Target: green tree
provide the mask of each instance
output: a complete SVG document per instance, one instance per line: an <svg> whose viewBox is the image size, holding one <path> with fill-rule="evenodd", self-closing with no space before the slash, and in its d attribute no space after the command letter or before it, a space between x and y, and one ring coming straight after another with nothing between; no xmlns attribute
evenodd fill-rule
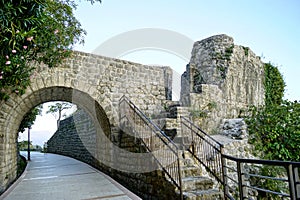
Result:
<svg viewBox="0 0 300 200"><path fill-rule="evenodd" d="M37 114L38 115L41 115L42 110L43 106L44 105L40 105L34 108L25 115L19 127L18 132L22 132L22 133L24 132L26 128L31 128L34 123L36 119Z"/></svg>
<svg viewBox="0 0 300 200"><path fill-rule="evenodd" d="M23 140L25 141L18 142L19 151L20 149L22 151L27 150L28 146L28 142L30 146L33 147L32 142L31 140L30 142Z"/></svg>
<svg viewBox="0 0 300 200"><path fill-rule="evenodd" d="M0 0L0 90L0 100L7 100L12 93L22 95L30 84L30 79L33 78L34 62L44 63L50 67L57 66L65 58L69 56L75 43L83 43L83 37L86 33L82 28L78 20L74 17L73 12L77 5L74 1L70 0ZM102 2L99 0L86 0L92 3L97 2Z"/></svg>
<svg viewBox="0 0 300 200"><path fill-rule="evenodd" d="M300 161L299 149L300 135L300 103L297 101L292 102L287 100L283 100L285 83L284 82L283 77L279 71L278 68L267 62L264 69L265 71L265 106L259 107L253 107L249 110L251 114L246 118L250 137L249 142L254 144L257 154L259 154L261 158L273 160Z"/></svg>
<svg viewBox="0 0 300 200"><path fill-rule="evenodd" d="M266 159L275 160L296 161L300 162L300 153L299 155L300 147L299 148L300 140L300 103L297 101L292 102L284 99L280 105L275 105L277 104L270 105L266 108L262 108L260 109L253 107L251 111L253 115L247 121L250 137L249 142L254 144L256 151L262 158Z"/></svg>
<svg viewBox="0 0 300 200"><path fill-rule="evenodd" d="M292 102L287 100L283 100L285 83L282 76L277 67L273 66L271 63L266 64L264 69L265 73L265 80L264 84L265 88L265 105L261 107L251 107L249 111L250 115L245 118L248 126L249 136L249 143L253 144L254 148L254 153L261 158L271 160L300 161L299 147L300 139L300 102L296 101ZM288 192L285 184L280 181L252 178L251 182L259 187L278 192ZM260 169L260 174L264 176L275 177L280 177L284 176L284 171L282 167L276 167L264 165ZM277 196L272 194L260 191L259 196L260 199L282 199Z"/></svg>
<svg viewBox="0 0 300 200"><path fill-rule="evenodd" d="M57 129L59 129L59 125L60 125L61 118L66 116L67 115L63 114L63 111L69 109L73 107L73 104L66 102L57 102L53 105L48 106L48 111L46 113L48 114L49 113L53 114L57 121Z"/></svg>

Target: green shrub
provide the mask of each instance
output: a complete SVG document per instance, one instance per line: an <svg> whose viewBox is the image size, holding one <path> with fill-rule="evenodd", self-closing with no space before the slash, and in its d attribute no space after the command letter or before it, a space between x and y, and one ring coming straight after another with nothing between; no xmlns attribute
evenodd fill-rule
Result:
<svg viewBox="0 0 300 200"><path fill-rule="evenodd" d="M283 100L285 84L283 78L278 69L269 63L264 65L265 73L265 79L264 83L265 87L265 106L259 108L255 107L250 108L250 115L246 119L247 124L250 137L249 142L255 146L256 154L265 159L276 160L285 160L300 161L299 148L297 148L300 141L300 105L298 101L292 102L287 100Z"/></svg>
<svg viewBox="0 0 300 200"><path fill-rule="evenodd" d="M283 100L285 84L283 78L278 69L269 63L264 65L265 75L265 79L264 83L265 89L265 105L261 107L251 107L248 112L249 114L245 119L248 126L249 136L249 143L254 145L254 154L263 159L273 160L294 161L300 162L299 146L300 140L300 102L296 101L292 102L287 100ZM251 183L259 187L278 192L287 192L287 185L281 182L275 180L259 179L254 178ZM263 166L256 172L261 175L272 177L282 177L284 171L282 167ZM279 199L278 195L273 195L269 193L259 192L259 199Z"/></svg>

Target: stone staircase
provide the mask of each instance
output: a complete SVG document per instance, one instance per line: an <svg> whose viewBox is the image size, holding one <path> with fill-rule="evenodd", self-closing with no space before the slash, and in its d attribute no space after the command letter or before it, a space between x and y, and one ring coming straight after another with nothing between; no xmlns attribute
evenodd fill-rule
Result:
<svg viewBox="0 0 300 200"><path fill-rule="evenodd" d="M175 101L168 101L166 104L166 111L162 112L153 119L151 120L156 124L157 124L159 128L165 132L167 136L168 136L176 143L181 147L188 145L187 137L186 139L181 133L180 120L180 116L181 116L189 117L189 108L180 106L179 102ZM184 148L181 149L184 150Z"/></svg>
<svg viewBox="0 0 300 200"><path fill-rule="evenodd" d="M191 142L181 129L181 116L189 117L189 108L180 106L178 102L168 102L168 104L165 111L155 116L151 116L151 121L158 126L159 129L163 130L166 135L176 144L176 151L179 150L178 155L174 155L174 146L170 144L168 145L170 149L166 148L165 144L161 145L162 143L158 137L153 137L153 139L159 139L158 141L151 142L147 145L147 139L145 144L139 144L140 148L144 145L154 150L153 153L154 156L164 168L163 170L166 172L164 177L170 183L174 184L174 181L178 181L177 170L178 170L176 160L178 157L179 161L181 180L181 187L184 200L190 200L207 199L214 200L224 199L223 194L214 184L216 181L209 177L207 173L194 157L188 151L191 147ZM131 132L134 128L130 126L130 124L125 125L124 132ZM135 136L131 135L132 139L135 140ZM176 193L180 194L178 187ZM169 176L168 175L172 176L172 180ZM160 130L158 134L160 134Z"/></svg>
<svg viewBox="0 0 300 200"><path fill-rule="evenodd" d="M185 157L180 160L181 171L182 181L182 188L184 199L189 200L218 200L223 199L223 193L218 189L214 188L214 184L213 180L209 177L205 176L203 176L202 169L196 162L192 157L189 152L185 151L183 151Z"/></svg>
<svg viewBox="0 0 300 200"><path fill-rule="evenodd" d="M181 172L182 182L182 187L183 195L185 200L217 200L224 199L222 191L214 186L214 182L211 177L202 175L207 173L202 173L202 168L197 161L193 158L191 154L187 151L190 146L188 139L181 131L180 120L180 116L189 117L189 112L187 107L181 107L177 101L173 103L169 103L168 111L163 113L155 119L153 121L159 125L162 130L167 134L182 151L180 161Z"/></svg>

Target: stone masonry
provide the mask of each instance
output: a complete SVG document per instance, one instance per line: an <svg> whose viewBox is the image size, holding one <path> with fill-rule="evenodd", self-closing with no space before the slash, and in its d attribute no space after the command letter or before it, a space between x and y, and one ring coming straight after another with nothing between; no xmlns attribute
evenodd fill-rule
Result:
<svg viewBox="0 0 300 200"><path fill-rule="evenodd" d="M0 102L0 193L4 191L11 182L16 178L17 156L17 144L16 146L18 128L25 114L37 105L51 101L66 101L71 102L80 106L89 114L96 125L97 139L102 138L101 135L110 135L118 126L118 103L120 98L125 95L134 100L136 104L148 114L150 115L160 111L164 102L171 97L172 70L168 67L161 67L147 66L127 61L78 52L74 52L72 57L66 60L61 66L53 68L49 68L43 65L38 65L33 79L31 85L22 96L11 94L11 98L7 101ZM109 158L109 146L101 145L102 150L106 152ZM98 152L97 155L101 156L103 152ZM98 140L99 144L102 141Z"/></svg>
<svg viewBox="0 0 300 200"><path fill-rule="evenodd" d="M88 114L81 109L80 109L70 117L65 119L60 122L60 127L47 143L48 145L48 152L73 157L89 164L108 174L124 186L144 199L180 199L179 194L175 193L175 188L166 178L163 171L157 170L151 172L139 173L133 173L124 171L120 171L104 164L96 159L96 147L97 149L96 129L93 122ZM129 135L122 134L122 138L119 137L117 141L113 143L128 152L138 152L145 151L141 146L135 144L135 138ZM139 164L137 159L135 163L130 163L130 159L124 154L120 154L116 152L113 156L113 161L118 165L126 165L128 166L133 165L136 169Z"/></svg>
<svg viewBox="0 0 300 200"><path fill-rule="evenodd" d="M209 133L219 133L218 128L223 119L229 119L238 118L243 111L250 105L260 105L264 104L264 88L263 84L264 78L263 62L247 47L240 46L234 44L233 38L226 35L217 35L194 43L190 62L187 66L186 72L182 76L181 103L185 106L190 107L190 111L195 114L195 122L200 125L203 129ZM201 117L197 117L197 113L202 113Z"/></svg>
<svg viewBox="0 0 300 200"><path fill-rule="evenodd" d="M24 115L37 105L51 101L66 101L76 104L85 111L94 127L79 122L82 118L78 115L62 123L66 130L74 128L71 124L78 116L78 123L74 123L76 127L81 127L85 134L79 136L62 149L52 150L70 154L77 152L74 156L100 168L123 183L137 187L142 187L137 191L145 198L155 197L158 193L152 192L166 189L168 198L173 194L168 188L173 188L167 183L162 187L154 183L158 182L165 183L158 171L147 174L131 174L124 171L115 171L115 168L136 170L136 163L126 161L125 155L129 154L122 149L129 149L134 152L139 147L130 145L120 148L119 127L119 100L124 94L130 99L148 116L158 116L165 110L165 106L170 102L172 94L172 70L168 67L157 67L143 65L127 61L78 52L74 52L72 57L66 60L61 66L52 68L42 65L37 66L31 85L21 97L12 93L9 101L0 101L0 194L16 179L17 157L17 132ZM232 38L226 35L218 35L194 43L190 62L187 66L186 71L182 76L182 85L179 106L176 110L190 113L191 118L205 131L209 133L223 133L227 135L225 140L229 154L231 148L237 148L236 144L240 143L241 147L239 153L245 157L244 151L248 149L244 135L240 134L240 142L229 140L227 136L235 137L235 133L228 133L224 119L232 119L239 118L241 113L250 105L262 105L264 101L264 93L263 80L264 74L262 61L247 47L235 45ZM73 137L72 133L66 135L58 133L56 137ZM122 140L129 140L124 144L131 144L132 136L127 136ZM171 126L175 129L180 129L177 119L173 119L176 123ZM145 165L152 161L147 159L139 159ZM169 120L165 121L166 128ZM52 145L50 140L50 151ZM223 122L224 126L220 126Z"/></svg>

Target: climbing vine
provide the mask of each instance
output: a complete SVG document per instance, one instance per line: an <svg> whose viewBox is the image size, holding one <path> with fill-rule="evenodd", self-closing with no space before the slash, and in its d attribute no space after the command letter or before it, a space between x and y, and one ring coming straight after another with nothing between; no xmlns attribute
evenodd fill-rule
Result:
<svg viewBox="0 0 300 200"><path fill-rule="evenodd" d="M292 102L285 100L279 105L272 105L267 108L261 108L261 109L253 107L251 110L252 114L252 118L247 119L248 128L250 136L249 141L250 143L254 144L256 152L258 155L265 159L275 160L300 161L299 147L300 139L300 103L296 101Z"/></svg>
<svg viewBox="0 0 300 200"><path fill-rule="evenodd" d="M266 63L264 66L265 78L264 82L265 90L265 104L267 109L273 105L280 105L282 101L284 94L285 82L284 82L282 74L280 73L278 68L269 63Z"/></svg>
<svg viewBox="0 0 300 200"><path fill-rule="evenodd" d="M262 158L274 160L285 160L300 161L299 147L298 145L300 141L300 101L293 101L283 100L285 83L284 82L283 77L279 71L278 68L269 63L264 65L265 75L265 79L264 83L265 89L265 105L262 107L251 107L250 111L251 115L246 118L250 137L249 142L254 144L256 151Z"/></svg>
<svg viewBox="0 0 300 200"><path fill-rule="evenodd" d="M293 101L283 100L285 84L283 78L278 69L278 68L269 63L264 65L265 77L264 83L265 89L265 105L261 107L252 107L249 109L250 115L245 118L248 126L249 136L249 143L253 144L254 148L254 153L262 159L292 161L300 161L299 147L300 139L300 101ZM253 181L260 187L279 192L283 192L286 188L285 185L280 182L272 180L264 181L266 180L258 179ZM266 176L283 176L283 172L282 168L276 168L268 166L262 166L260 170L260 174ZM271 194L260 192L259 194L260 198L272 199L276 199L277 197Z"/></svg>

